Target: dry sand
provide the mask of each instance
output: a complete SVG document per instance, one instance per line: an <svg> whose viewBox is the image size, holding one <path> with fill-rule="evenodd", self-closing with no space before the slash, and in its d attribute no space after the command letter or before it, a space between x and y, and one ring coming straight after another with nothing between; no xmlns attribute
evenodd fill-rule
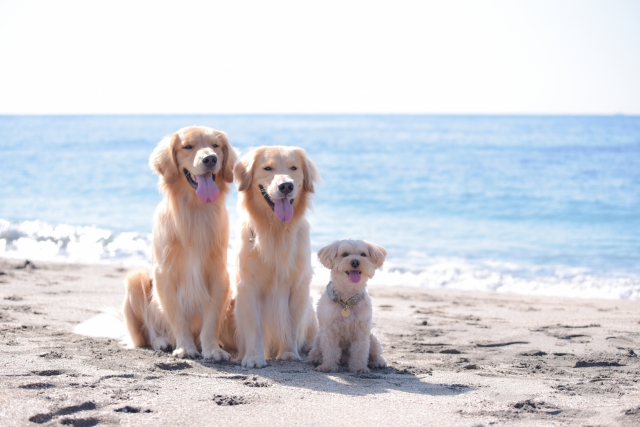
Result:
<svg viewBox="0 0 640 427"><path fill-rule="evenodd" d="M90 426L101 424L142 425L396 425L515 426L519 425L640 426L640 302L539 297L483 293L377 287L370 290L374 304L374 329L382 342L389 367L366 374L319 374L308 363L270 361L266 369L246 370L233 363L209 363L203 360L178 360L160 351L124 348L117 339L95 338L74 334L74 327L100 314L103 309L119 307L123 294L124 270L118 267L39 263L25 265L24 261L0 259L0 425L55 425ZM314 284L314 292L320 293L324 284Z"/></svg>

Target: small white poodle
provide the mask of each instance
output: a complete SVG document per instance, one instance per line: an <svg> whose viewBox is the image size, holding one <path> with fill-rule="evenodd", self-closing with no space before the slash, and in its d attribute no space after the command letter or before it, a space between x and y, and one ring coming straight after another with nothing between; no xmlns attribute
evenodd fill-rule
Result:
<svg viewBox="0 0 640 427"><path fill-rule="evenodd" d="M371 333L372 321L372 302L366 290L367 280L374 276L376 269L382 266L387 254L385 249L369 242L358 240L342 240L318 250L318 257L324 266L331 269L331 280L318 302L317 313L319 324L319 332L315 338L312 349L307 360L313 363L322 363L315 369L325 372L335 372L339 370L339 364L348 362L348 369L352 372L369 372L369 368L379 368L387 366L382 354L382 348L378 339Z"/></svg>

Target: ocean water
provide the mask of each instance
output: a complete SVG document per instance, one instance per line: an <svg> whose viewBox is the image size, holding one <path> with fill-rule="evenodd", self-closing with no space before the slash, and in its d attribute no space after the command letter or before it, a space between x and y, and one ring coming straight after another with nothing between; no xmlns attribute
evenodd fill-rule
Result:
<svg viewBox="0 0 640 427"><path fill-rule="evenodd" d="M0 257L94 263L115 263L128 266L148 264L153 211L160 198L156 186L157 178L148 167L148 155L163 136L190 124L206 125L228 132L231 143L243 153L258 145L294 145L304 148L320 170L324 183L316 189L313 212L309 213L313 251L339 238L367 239L385 247L389 253L386 264L371 283L381 285L399 285L588 297L640 299L640 117L613 116L579 117L561 116L257 115L171 116L0 116ZM233 265L237 197L234 188L227 202L231 222L230 269ZM315 260L316 281L328 280L328 272Z"/></svg>

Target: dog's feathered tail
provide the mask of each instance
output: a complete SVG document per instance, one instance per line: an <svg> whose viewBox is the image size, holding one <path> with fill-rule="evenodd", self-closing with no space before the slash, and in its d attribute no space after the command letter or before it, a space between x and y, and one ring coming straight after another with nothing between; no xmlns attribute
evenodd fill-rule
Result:
<svg viewBox="0 0 640 427"><path fill-rule="evenodd" d="M224 350L230 353L235 353L238 351L236 327L234 314L235 302L235 298L232 298L228 304L225 315L221 323L219 334L219 340Z"/></svg>
<svg viewBox="0 0 640 427"><path fill-rule="evenodd" d="M129 273L125 280L125 298L123 306L124 323L134 346L139 347L146 347L150 345L145 330L145 316L148 305L151 299L152 281L147 270L137 270Z"/></svg>

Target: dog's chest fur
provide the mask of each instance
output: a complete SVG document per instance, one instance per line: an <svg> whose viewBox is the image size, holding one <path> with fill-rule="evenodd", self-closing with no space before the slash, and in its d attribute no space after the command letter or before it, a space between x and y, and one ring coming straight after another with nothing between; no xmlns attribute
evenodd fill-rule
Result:
<svg viewBox="0 0 640 427"><path fill-rule="evenodd" d="M201 312L203 308L210 300L210 278L213 277L216 269L226 268L226 251L215 251L215 247L220 247L220 241L228 238L226 212L220 210L224 208L224 196L220 195L219 204L191 209L166 197L158 206L155 223L165 225L154 229L154 241L155 261L160 269L173 272L170 280L175 287L177 300L183 312L188 315Z"/></svg>
<svg viewBox="0 0 640 427"><path fill-rule="evenodd" d="M260 282L261 286L272 287L284 286L289 287L298 281L298 277L305 274L310 267L307 259L311 256L308 247L308 224L304 218L277 233L273 233L269 230L261 229L248 218L246 218L240 233L241 238L239 255L240 273L246 276L241 279L248 282Z"/></svg>
<svg viewBox="0 0 640 427"><path fill-rule="evenodd" d="M341 304L334 302L325 292L321 297L318 306L318 315L320 323L320 328L326 328L330 329L333 335L339 337L340 345L343 349L348 348L350 344L354 339L370 332L372 325L372 309L370 297L367 295L360 301L350 309L350 315L347 317L343 317L341 311L343 308Z"/></svg>
<svg viewBox="0 0 640 427"><path fill-rule="evenodd" d="M200 312L202 307L207 303L210 298L207 285L203 273L207 274L203 269L202 260L196 256L191 256L187 253L185 257L185 267L183 271L183 275L182 285L177 288L177 297L180 305L186 313L193 313Z"/></svg>

